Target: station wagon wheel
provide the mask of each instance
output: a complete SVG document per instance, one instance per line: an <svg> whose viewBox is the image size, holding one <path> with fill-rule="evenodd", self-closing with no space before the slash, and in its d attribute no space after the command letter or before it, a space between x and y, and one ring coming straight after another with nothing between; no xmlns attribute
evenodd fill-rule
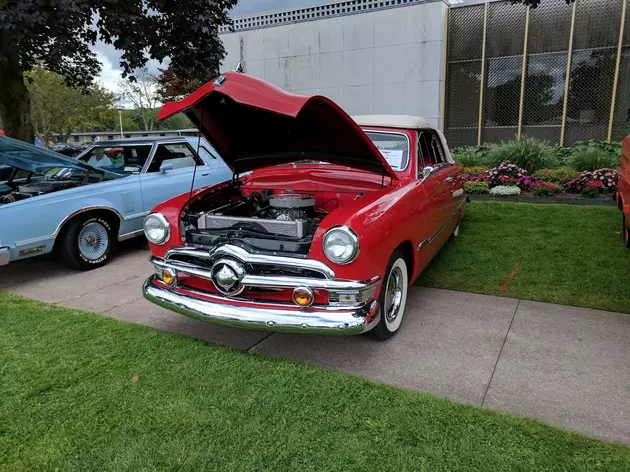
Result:
<svg viewBox="0 0 630 472"><path fill-rule="evenodd" d="M87 270L100 267L108 262L114 249L116 237L111 225L105 218L91 214L85 214L77 217L70 221L62 233L58 242L60 255L64 263L76 269Z"/></svg>
<svg viewBox="0 0 630 472"><path fill-rule="evenodd" d="M407 265L400 252L396 250L390 259L378 299L380 308L381 317L377 326L366 334L371 337L380 340L385 340L391 338L399 329L402 322L406 304L409 280L408 276Z"/></svg>

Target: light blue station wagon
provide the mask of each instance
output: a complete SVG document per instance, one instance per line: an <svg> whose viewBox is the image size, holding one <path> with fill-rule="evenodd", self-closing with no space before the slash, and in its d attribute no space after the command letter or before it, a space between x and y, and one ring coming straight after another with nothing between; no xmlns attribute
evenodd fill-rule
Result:
<svg viewBox="0 0 630 472"><path fill-rule="evenodd" d="M182 137L130 139L97 142L76 159L71 158L5 137L0 137L0 237L0 265L58 250L63 261L76 269L91 269L105 264L112 257L116 242L143 235L143 218L158 204L175 196L189 192L194 184L195 189L230 180L232 173L205 139Z"/></svg>

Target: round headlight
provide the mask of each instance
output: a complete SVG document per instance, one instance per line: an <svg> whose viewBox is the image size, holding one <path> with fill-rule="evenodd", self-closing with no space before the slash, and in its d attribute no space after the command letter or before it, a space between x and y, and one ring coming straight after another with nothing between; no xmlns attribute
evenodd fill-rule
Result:
<svg viewBox="0 0 630 472"><path fill-rule="evenodd" d="M343 226L330 229L325 235L323 241L323 247L326 257L332 262L339 264L346 264L352 262L359 255L359 245L358 238L354 232L348 227Z"/></svg>
<svg viewBox="0 0 630 472"><path fill-rule="evenodd" d="M145 235L150 242L158 245L163 244L169 239L170 231L169 223L163 215L159 213L154 213L147 216L144 221L144 231Z"/></svg>

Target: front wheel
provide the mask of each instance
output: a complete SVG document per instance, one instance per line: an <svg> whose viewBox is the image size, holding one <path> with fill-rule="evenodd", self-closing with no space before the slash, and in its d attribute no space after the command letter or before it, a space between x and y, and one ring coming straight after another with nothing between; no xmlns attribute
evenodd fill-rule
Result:
<svg viewBox="0 0 630 472"><path fill-rule="evenodd" d="M622 235L624 240L624 244L626 248L630 248L630 231L627 226L625 214L623 214L622 219Z"/></svg>
<svg viewBox="0 0 630 472"><path fill-rule="evenodd" d="M371 337L378 340L386 340L392 337L400 328L403 318L407 297L409 281L407 266L404 259L399 251L395 251L391 257L386 272L386 278L382 284L378 299L381 312L381 317L377 326L366 334Z"/></svg>
<svg viewBox="0 0 630 472"><path fill-rule="evenodd" d="M64 263L75 269L88 270L100 267L109 262L115 246L116 238L111 226L106 220L100 217L86 215L78 217L69 223L62 235L60 243L60 255Z"/></svg>

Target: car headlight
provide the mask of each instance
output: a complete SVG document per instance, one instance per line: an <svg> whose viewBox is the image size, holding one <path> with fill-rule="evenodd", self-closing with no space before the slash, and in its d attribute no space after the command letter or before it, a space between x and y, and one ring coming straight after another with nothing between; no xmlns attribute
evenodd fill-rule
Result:
<svg viewBox="0 0 630 472"><path fill-rule="evenodd" d="M147 216L144 221L144 233L148 240L152 243L160 245L165 243L169 239L170 233L170 227L168 222L164 216L160 213L152 213Z"/></svg>
<svg viewBox="0 0 630 472"><path fill-rule="evenodd" d="M355 260L359 253L359 243L357 235L349 228L344 225L339 227L331 228L325 235L323 241L323 249L326 256L330 261L339 264L347 264Z"/></svg>

